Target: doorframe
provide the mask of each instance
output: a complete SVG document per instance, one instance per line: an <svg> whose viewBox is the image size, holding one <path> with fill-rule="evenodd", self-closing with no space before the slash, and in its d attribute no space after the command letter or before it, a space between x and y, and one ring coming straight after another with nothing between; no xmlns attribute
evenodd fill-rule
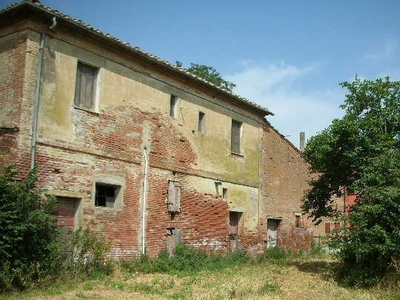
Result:
<svg viewBox="0 0 400 300"><path fill-rule="evenodd" d="M276 247L278 238L278 229L282 220L282 218L280 217L268 217L267 220L267 236L266 240L267 244L267 248L271 248ZM271 243L270 234L270 224L273 222L275 225L275 239L274 243Z"/></svg>

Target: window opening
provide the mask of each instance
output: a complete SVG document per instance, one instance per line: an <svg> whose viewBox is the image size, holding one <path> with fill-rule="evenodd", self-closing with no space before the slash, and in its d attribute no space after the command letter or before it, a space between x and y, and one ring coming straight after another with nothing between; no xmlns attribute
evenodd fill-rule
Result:
<svg viewBox="0 0 400 300"><path fill-rule="evenodd" d="M241 154L241 139L242 123L235 120L232 120L231 133L231 152L237 154Z"/></svg>
<svg viewBox="0 0 400 300"><path fill-rule="evenodd" d="M119 186L115 186L102 184L100 183L96 183L95 200L95 206L100 206L105 207L114 208L116 199L118 195L120 188Z"/></svg>
<svg viewBox="0 0 400 300"><path fill-rule="evenodd" d="M295 218L295 227L298 228L300 227L300 216L296 215Z"/></svg>
<svg viewBox="0 0 400 300"><path fill-rule="evenodd" d="M300 213L295 213L295 228L298 228L303 227L303 223L302 214Z"/></svg>
<svg viewBox="0 0 400 300"><path fill-rule="evenodd" d="M199 112L198 125L198 132L200 133L204 133L205 131L205 113L201 112Z"/></svg>
<svg viewBox="0 0 400 300"><path fill-rule="evenodd" d="M94 110L95 104L96 86L99 69L82 63L78 62L77 66L76 79L75 90L74 105L81 108L90 110Z"/></svg>
<svg viewBox="0 0 400 300"><path fill-rule="evenodd" d="M177 116L177 106L178 98L176 96L172 95L171 94L170 101L170 116L176 118Z"/></svg>
<svg viewBox="0 0 400 300"><path fill-rule="evenodd" d="M228 195L227 196L228 191L227 188L223 188L222 191L222 196L225 200L226 199Z"/></svg>

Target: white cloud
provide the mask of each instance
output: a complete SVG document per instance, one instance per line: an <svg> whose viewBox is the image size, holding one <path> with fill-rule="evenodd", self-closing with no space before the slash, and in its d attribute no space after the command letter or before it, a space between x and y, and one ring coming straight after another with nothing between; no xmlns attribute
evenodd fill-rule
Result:
<svg viewBox="0 0 400 300"><path fill-rule="evenodd" d="M292 87L294 84L310 75L318 70L318 65L313 65L302 67L298 67L281 62L272 64L251 62L246 61L243 65L243 69L237 73L225 76L229 80L236 84L235 92L267 108L276 115L267 118L275 128L289 139L294 145L298 146L299 142L299 135L300 131L305 131L307 137L311 137L331 124L332 120L335 118L341 117L342 113L338 106L342 101L344 97L344 92L340 90L329 90L315 91L308 93L301 92Z"/></svg>
<svg viewBox="0 0 400 300"><path fill-rule="evenodd" d="M370 53L363 56L365 59L374 60L381 60L388 59L392 58L395 53L397 46L396 40L392 39L387 39L374 51Z"/></svg>

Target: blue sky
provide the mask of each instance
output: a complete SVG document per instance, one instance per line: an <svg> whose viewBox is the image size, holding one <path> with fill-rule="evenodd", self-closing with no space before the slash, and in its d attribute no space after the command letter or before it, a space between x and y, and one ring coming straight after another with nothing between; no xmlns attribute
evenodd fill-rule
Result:
<svg viewBox="0 0 400 300"><path fill-rule="evenodd" d="M276 115L268 118L271 124L298 146L299 131L305 131L307 138L326 128L333 119L342 115L339 105L343 102L345 91L339 86L340 82L353 80L355 75L367 79L388 76L396 80L400 79L400 1L392 0L371 1L367 0L295 1L225 1L131 0L110 1L98 0L42 0L41 2L110 34L171 62L180 61L187 67L191 62L213 66L227 79L237 84L236 93L271 110ZM1 8L16 1L0 0Z"/></svg>

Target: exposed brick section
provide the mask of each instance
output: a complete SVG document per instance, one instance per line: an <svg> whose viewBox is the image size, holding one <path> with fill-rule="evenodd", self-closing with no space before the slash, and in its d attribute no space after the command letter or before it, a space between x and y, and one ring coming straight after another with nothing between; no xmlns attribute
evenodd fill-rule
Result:
<svg viewBox="0 0 400 300"><path fill-rule="evenodd" d="M27 36L24 34L8 36L6 41L3 45L4 49L0 54L0 68L2 69L0 73L0 105L1 109L0 118L0 163L9 163L15 161L15 157L18 153L17 148L17 141L19 130L23 97L26 61L25 57L27 48L26 41Z"/></svg>
<svg viewBox="0 0 400 300"><path fill-rule="evenodd" d="M180 133L177 129L172 126L171 122L165 122L164 124L160 122L162 116L158 116L152 120L158 122L154 128L154 134L152 142L151 157L152 162L158 164L163 165L167 162L167 165L173 165L174 170L182 170L186 171L190 170L191 165L197 161L197 155L193 150L188 139Z"/></svg>
<svg viewBox="0 0 400 300"><path fill-rule="evenodd" d="M226 252L228 245L228 207L226 202L220 197L206 194L202 194L183 185L181 192L181 212L177 213L173 215L167 212L167 207L166 203L168 187L168 179L173 179L171 175L165 174L158 174L152 175L150 180L152 188L149 192L149 200L147 212L148 222L147 238L149 254L154 255L166 248L166 242L167 228L173 228L182 230L182 241L187 244L199 249L209 252ZM180 175L179 178L174 178L180 180L184 180L185 175Z"/></svg>
<svg viewBox="0 0 400 300"><path fill-rule="evenodd" d="M140 176L142 167L140 165L113 160L106 159L51 147L41 146L37 158L37 162L40 166L40 184L50 189L74 191L82 196L81 202L82 208L83 224L92 229L104 235L112 244L112 255L117 257L122 256L126 258L135 257L140 253L140 246L137 239L139 232L140 209L139 202L140 197L141 183ZM124 201L122 209L112 209L94 206L93 186L94 184L92 177L99 174L106 174L109 176L123 176L126 180L126 186L124 192Z"/></svg>
<svg viewBox="0 0 400 300"><path fill-rule="evenodd" d="M288 229L283 229L279 230L279 233L277 239L277 245L281 248L292 253L297 253L300 251L304 251L306 252L310 250L310 246L313 241L313 235L310 231L303 228L293 228Z"/></svg>

